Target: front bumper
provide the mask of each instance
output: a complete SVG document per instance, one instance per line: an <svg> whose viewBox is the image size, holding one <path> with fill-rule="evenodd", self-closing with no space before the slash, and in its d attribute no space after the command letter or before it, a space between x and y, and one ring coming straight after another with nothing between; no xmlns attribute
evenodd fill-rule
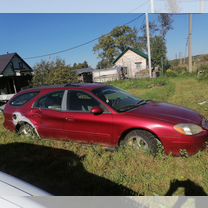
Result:
<svg viewBox="0 0 208 208"><path fill-rule="evenodd" d="M188 154L188 155L192 155L195 154L201 150L205 149L208 141L208 130L204 130L203 132L197 135L192 136L188 136L182 135L181 137L173 138L169 137L165 137L161 138L165 151L166 154L172 154L175 156L179 156L181 155L181 151L185 150Z"/></svg>

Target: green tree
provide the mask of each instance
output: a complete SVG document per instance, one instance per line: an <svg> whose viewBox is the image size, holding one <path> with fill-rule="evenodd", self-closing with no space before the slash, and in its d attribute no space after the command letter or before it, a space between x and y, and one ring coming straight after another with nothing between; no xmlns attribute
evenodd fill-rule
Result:
<svg viewBox="0 0 208 208"><path fill-rule="evenodd" d="M62 66L64 67L55 68L54 70L50 71L50 72L46 78L46 83L50 85L61 84L69 83L73 83L78 81L76 74L74 70L67 66Z"/></svg>
<svg viewBox="0 0 208 208"><path fill-rule="evenodd" d="M153 21L149 23L150 27L150 39L151 51L152 63L153 67L163 65L165 68L167 64L168 65L167 57L166 38L167 32L172 29L172 25L173 21L171 15L167 14L159 14L157 18L157 21L153 20ZM141 30L142 34L139 39L141 44L141 48L146 52L147 52L147 48L146 45L147 41L146 36L146 26L145 24L141 26Z"/></svg>
<svg viewBox="0 0 208 208"><path fill-rule="evenodd" d="M157 20L153 20L149 22L150 37L159 36L159 35L166 39L167 32L172 29L173 29L172 24L173 22L172 15L168 14L160 14L157 16ZM142 26L141 24L140 30L142 35L139 38L140 43L141 43L144 48L146 47L146 24L145 22Z"/></svg>
<svg viewBox="0 0 208 208"><path fill-rule="evenodd" d="M152 62L153 66L161 66L161 65L165 66L167 63L167 56L166 58L167 50L165 41L162 36L156 36L151 38L151 48Z"/></svg>
<svg viewBox="0 0 208 208"><path fill-rule="evenodd" d="M173 20L170 14L163 13L158 16L158 17L160 29L160 34L163 38L164 39L165 39L168 31L174 28L172 26Z"/></svg>
<svg viewBox="0 0 208 208"><path fill-rule="evenodd" d="M64 60L60 59L56 59L55 61L48 61L42 60L34 66L34 72L33 81L32 79L33 86L38 86L50 84L61 84L65 83L76 82L77 81L77 77L75 72L74 71L71 67L66 65Z"/></svg>
<svg viewBox="0 0 208 208"><path fill-rule="evenodd" d="M110 62L106 59L102 59L102 60L98 62L97 67L97 69L100 69L107 68L109 65L110 67L112 62L108 63Z"/></svg>
<svg viewBox="0 0 208 208"><path fill-rule="evenodd" d="M82 62L84 63L77 63L79 64L75 63L74 63L72 68L75 69L77 69L88 68L89 66L87 62L87 61Z"/></svg>
<svg viewBox="0 0 208 208"><path fill-rule="evenodd" d="M48 61L42 60L34 66L34 74L32 82L34 86L38 86L47 84L45 79L48 75L51 69L52 70L54 67L54 62L52 61Z"/></svg>
<svg viewBox="0 0 208 208"><path fill-rule="evenodd" d="M94 52L98 54L98 58L102 59L101 60L98 64L97 68L105 68L111 66L116 57L121 53L127 48L129 47L138 48L139 46L138 38L136 29L128 26L121 26L114 28L109 34L101 37L98 42L93 49Z"/></svg>

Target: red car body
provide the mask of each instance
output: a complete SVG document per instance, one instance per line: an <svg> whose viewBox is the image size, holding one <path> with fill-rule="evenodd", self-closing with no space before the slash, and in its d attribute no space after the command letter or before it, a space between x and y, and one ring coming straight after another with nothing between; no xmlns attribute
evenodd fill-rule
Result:
<svg viewBox="0 0 208 208"><path fill-rule="evenodd" d="M205 147L208 136L208 122L203 116L191 110L178 106L169 104L150 101L145 103L145 104L124 112L118 112L105 102L93 93L95 90L105 87L105 85L97 84L81 84L79 85L69 85L53 87L46 87L21 91L8 102L4 110L5 121L4 122L4 126L11 131L17 131L22 122L27 122L34 127L37 133L40 137L79 141L86 143L91 143L102 144L108 147L117 147L124 136L132 130L137 129L145 130L155 135L161 142L167 154L179 155L181 150L185 150L190 154L194 154ZM43 97L49 94L61 91L79 91L91 96L105 108L107 112L101 113L84 112L50 109L43 109L35 107L36 103ZM180 123L191 123L199 126L203 129L199 134L193 135L184 135L178 132L174 128L174 126ZM34 92L38 94L36 96L21 106L12 105L12 101L21 95ZM94 112L98 109L94 108Z"/></svg>

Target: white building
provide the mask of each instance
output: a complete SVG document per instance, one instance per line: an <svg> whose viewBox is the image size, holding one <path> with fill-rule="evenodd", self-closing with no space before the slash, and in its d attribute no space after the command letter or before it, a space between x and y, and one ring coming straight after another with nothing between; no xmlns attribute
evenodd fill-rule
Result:
<svg viewBox="0 0 208 208"><path fill-rule="evenodd" d="M147 77L149 76L148 65L148 56L139 50L137 49L127 48L126 50L117 57L113 63L115 66L124 68L126 71L128 79L129 78L142 78Z"/></svg>
<svg viewBox="0 0 208 208"><path fill-rule="evenodd" d="M110 81L119 80L120 76L119 78L119 68L110 68L108 69L102 69L94 70L93 73L93 82L105 82Z"/></svg>
<svg viewBox="0 0 208 208"><path fill-rule="evenodd" d="M128 78L132 79L137 78L144 78L149 77L149 71L147 63L148 63L148 56L142 52L137 49L127 48L126 50L117 57L113 63L115 65L111 68L105 69L99 69L95 70L92 72L93 76L93 82L104 82L111 81Z"/></svg>

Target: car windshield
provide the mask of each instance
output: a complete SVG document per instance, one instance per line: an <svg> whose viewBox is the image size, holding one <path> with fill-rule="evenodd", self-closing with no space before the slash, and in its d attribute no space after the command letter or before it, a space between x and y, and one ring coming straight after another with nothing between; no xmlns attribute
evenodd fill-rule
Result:
<svg viewBox="0 0 208 208"><path fill-rule="evenodd" d="M114 87L108 86L106 87L104 87L93 90L93 93L103 101L111 107L118 112L124 112L135 108L146 103L145 101L137 98L131 95L124 91Z"/></svg>

